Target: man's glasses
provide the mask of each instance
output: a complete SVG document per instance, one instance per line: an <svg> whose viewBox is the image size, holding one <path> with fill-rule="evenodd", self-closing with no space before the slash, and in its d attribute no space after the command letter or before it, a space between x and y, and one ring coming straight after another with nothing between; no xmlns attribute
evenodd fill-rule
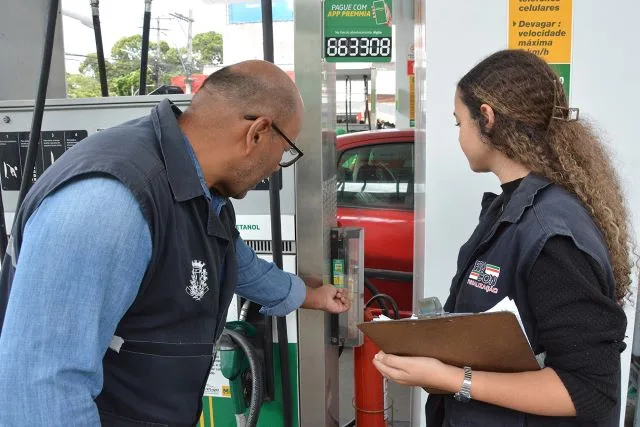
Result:
<svg viewBox="0 0 640 427"><path fill-rule="evenodd" d="M272 121L271 127L286 141L290 148L284 151L282 158L279 164L282 167L287 167L295 163L299 158L303 156L302 152ZM243 119L253 121L258 120L258 116L249 115L245 115Z"/></svg>

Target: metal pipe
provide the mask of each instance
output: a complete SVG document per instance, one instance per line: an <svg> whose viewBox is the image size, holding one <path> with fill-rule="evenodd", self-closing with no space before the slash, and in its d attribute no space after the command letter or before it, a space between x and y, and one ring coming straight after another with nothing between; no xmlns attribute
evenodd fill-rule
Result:
<svg viewBox="0 0 640 427"><path fill-rule="evenodd" d="M293 427L293 411L290 368L286 317L276 317L282 390L284 427ZM280 172L271 174L269 190L272 243L273 262L282 270L283 267L281 220L280 191L281 184L280 179ZM274 59L273 28L272 0L261 0L263 47L264 60L273 63Z"/></svg>
<svg viewBox="0 0 640 427"><path fill-rule="evenodd" d="M369 108L369 104L368 83L368 79L366 75L363 75L364 90L365 98L365 116L368 123L368 126L369 130L372 130L371 116ZM377 124L376 122L375 128L377 128Z"/></svg>
<svg viewBox="0 0 640 427"><path fill-rule="evenodd" d="M104 98L109 96L108 90L106 70L105 60L103 48L102 34L101 29L99 15L99 0L90 0L92 12L93 25L95 40L97 57L100 83L101 87L101 93Z"/></svg>
<svg viewBox="0 0 640 427"><path fill-rule="evenodd" d="M146 92L148 61L149 41L151 14L151 6L152 0L145 0L145 9L143 21L142 46L141 49L140 74L139 87L139 94L145 96Z"/></svg>
<svg viewBox="0 0 640 427"><path fill-rule="evenodd" d="M50 0L49 5L45 35L45 41L35 105L25 163L18 199L15 212L18 212L23 201L33 182L33 175L39 144L47 90L50 72L51 63L59 4L59 0Z"/></svg>
<svg viewBox="0 0 640 427"><path fill-rule="evenodd" d="M350 117L349 113L350 97L350 93L349 89L350 79L348 75L345 79L345 122L346 132L349 133L349 123Z"/></svg>
<svg viewBox="0 0 640 427"><path fill-rule="evenodd" d="M246 300L242 305L239 317L239 321L246 321L248 314L250 308L251 302L250 300Z"/></svg>

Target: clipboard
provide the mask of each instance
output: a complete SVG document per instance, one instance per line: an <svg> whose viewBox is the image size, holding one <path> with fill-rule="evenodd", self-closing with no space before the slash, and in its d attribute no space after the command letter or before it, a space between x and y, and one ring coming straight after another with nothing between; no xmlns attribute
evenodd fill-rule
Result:
<svg viewBox="0 0 640 427"><path fill-rule="evenodd" d="M514 313L507 311L466 314L444 314L415 319L408 319L368 322L357 325L359 329L377 345L385 353L403 356L414 356L433 357L445 363L459 367L469 366L474 370L511 373L515 372L534 371L541 369Z"/></svg>

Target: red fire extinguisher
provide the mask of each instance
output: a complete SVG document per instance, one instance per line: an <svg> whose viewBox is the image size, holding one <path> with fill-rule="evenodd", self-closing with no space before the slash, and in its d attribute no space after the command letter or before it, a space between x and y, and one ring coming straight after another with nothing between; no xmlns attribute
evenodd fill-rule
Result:
<svg viewBox="0 0 640 427"><path fill-rule="evenodd" d="M390 399L385 399L386 389L385 380L373 364L373 359L380 349L375 343L365 336L363 345L354 349L355 410L357 427L386 427L392 424L391 414L392 404ZM383 313L381 309L366 308L364 315L364 321L369 321ZM398 317L403 318L410 317L412 313L400 311Z"/></svg>

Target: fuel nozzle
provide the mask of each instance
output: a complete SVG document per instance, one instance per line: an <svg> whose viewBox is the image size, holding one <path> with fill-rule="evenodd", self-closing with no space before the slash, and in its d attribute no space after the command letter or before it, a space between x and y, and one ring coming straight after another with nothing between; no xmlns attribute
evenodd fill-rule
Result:
<svg viewBox="0 0 640 427"><path fill-rule="evenodd" d="M227 322L225 330L218 341L217 350L220 360L220 369L223 376L229 380L231 397L236 417L237 426L253 425L253 419L256 423L262 399L263 379L257 355L248 338L256 335L256 330L254 326L244 321ZM249 417L245 417L245 413L249 407Z"/></svg>
<svg viewBox="0 0 640 427"><path fill-rule="evenodd" d="M229 380L230 386L230 391L235 414L243 414L247 408L245 401L244 385L243 376L248 367L248 359L240 347L234 342L230 336L223 334L218 343L218 354L220 358L220 367L222 375Z"/></svg>

